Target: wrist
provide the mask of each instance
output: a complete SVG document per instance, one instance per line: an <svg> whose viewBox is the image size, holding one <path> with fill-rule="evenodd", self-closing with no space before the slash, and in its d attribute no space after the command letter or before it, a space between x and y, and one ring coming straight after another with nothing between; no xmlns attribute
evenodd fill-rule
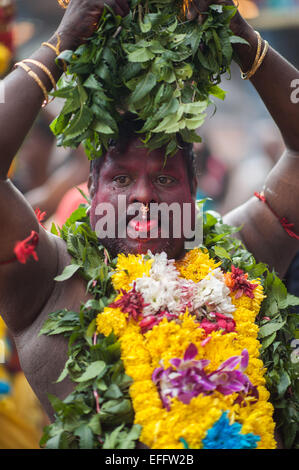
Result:
<svg viewBox="0 0 299 470"><path fill-rule="evenodd" d="M235 53L238 59L237 61L243 72L250 70L255 59L257 50L257 44L258 42L256 33L252 26L250 25L239 15L240 18L236 18L236 22L233 24L231 24L231 29L236 36L238 36L247 41L248 44L242 44L238 43L232 45Z"/></svg>
<svg viewBox="0 0 299 470"><path fill-rule="evenodd" d="M56 46L59 45L59 51L62 52L66 50L75 50L77 47L76 41L74 39L71 35L65 32L58 29L54 35L52 36L48 42L54 46L54 47L58 47Z"/></svg>
<svg viewBox="0 0 299 470"><path fill-rule="evenodd" d="M248 35L253 29L249 24L242 16L238 10L237 11L235 15L232 19L230 25L230 27L233 33L238 36L243 37L245 40Z"/></svg>

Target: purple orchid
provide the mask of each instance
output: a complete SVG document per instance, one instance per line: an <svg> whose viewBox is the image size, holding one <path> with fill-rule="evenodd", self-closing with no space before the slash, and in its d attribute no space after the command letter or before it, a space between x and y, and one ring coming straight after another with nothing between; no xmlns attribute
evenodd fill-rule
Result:
<svg viewBox="0 0 299 470"><path fill-rule="evenodd" d="M240 394L235 402L242 403L244 396L251 395L258 399L258 393L257 388L253 386L248 377L243 372L247 369L249 357L248 352L245 348L240 355L242 356L233 356L221 364L216 371L212 372L208 377L216 386L216 390L225 395L229 395L236 392ZM239 364L239 370L235 369Z"/></svg>
<svg viewBox="0 0 299 470"><path fill-rule="evenodd" d="M236 392L238 395L236 402L241 403L245 396L251 395L258 399L258 393L256 388L251 383L248 377L243 373L248 365L248 350L243 350L240 356L233 356L219 366L217 370L209 374L206 373L204 369L210 362L209 360L195 360L198 351L195 345L191 343L186 350L183 359L177 358L170 359L171 366L166 369L162 367L156 368L152 376L153 382L157 385L163 405L168 410L170 410L170 399L176 397L185 404L189 404L192 398L197 396L201 393L209 396L215 389L224 395L228 395ZM234 369L239 366L238 370Z"/></svg>
<svg viewBox="0 0 299 470"><path fill-rule="evenodd" d="M155 369L152 378L153 381L158 387L163 404L168 410L170 409L169 398L176 397L185 404L189 404L192 398L197 396L201 393L207 394L213 391L216 386L209 379L203 368L208 365L210 361L206 360L195 361L194 359L198 352L196 347L192 342L186 350L183 359L178 358L174 358L169 361L173 367L165 369L162 367Z"/></svg>

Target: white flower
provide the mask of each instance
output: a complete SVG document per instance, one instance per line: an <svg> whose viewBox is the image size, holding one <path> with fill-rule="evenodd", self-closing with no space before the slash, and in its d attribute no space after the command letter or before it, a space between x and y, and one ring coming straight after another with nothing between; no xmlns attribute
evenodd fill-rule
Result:
<svg viewBox="0 0 299 470"><path fill-rule="evenodd" d="M217 268L210 272L208 276L196 284L196 289L193 301L193 306L194 310L199 310L205 307L207 308L208 312L216 311L225 315L228 317L232 318L232 314L236 309L231 300L229 288L226 286L224 276L220 268Z"/></svg>
<svg viewBox="0 0 299 470"><path fill-rule="evenodd" d="M136 279L136 290L142 293L145 303L151 304L144 308L144 316L153 315L162 310L167 310L174 314L178 314L181 312L180 291L178 279L178 272L174 265L174 260L168 260L165 252L153 256L154 260L150 271L149 276Z"/></svg>
<svg viewBox="0 0 299 470"><path fill-rule="evenodd" d="M150 252L147 254L152 257L153 261L149 275L136 279L136 290L140 292L143 296L145 304L149 304L144 309L143 316L154 315L165 310L177 316L188 308L188 312L201 315L205 315L210 312L216 311L232 318L232 314L235 310L235 306L231 303L230 290L226 285L224 276L220 268L216 268L204 279L197 283L180 277L173 260L168 260L165 252L154 255Z"/></svg>

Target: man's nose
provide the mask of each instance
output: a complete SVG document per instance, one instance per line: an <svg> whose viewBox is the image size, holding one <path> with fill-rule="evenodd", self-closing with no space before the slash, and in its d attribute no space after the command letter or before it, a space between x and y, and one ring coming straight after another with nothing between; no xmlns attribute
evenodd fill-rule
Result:
<svg viewBox="0 0 299 470"><path fill-rule="evenodd" d="M158 202L158 196L155 188L153 184L149 178L142 178L137 180L133 187L129 197L129 204L138 203L145 204L149 204L153 202Z"/></svg>

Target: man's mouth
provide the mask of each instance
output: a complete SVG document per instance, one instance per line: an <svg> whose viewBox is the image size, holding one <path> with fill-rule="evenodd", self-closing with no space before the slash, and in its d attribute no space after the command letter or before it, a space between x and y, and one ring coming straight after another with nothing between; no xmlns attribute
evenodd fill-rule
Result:
<svg viewBox="0 0 299 470"><path fill-rule="evenodd" d="M138 219L134 218L128 221L127 228L127 233L129 238L137 239L141 241L143 240L147 240L150 238L157 238L159 235L160 224L158 219L147 219L149 218L142 219Z"/></svg>

